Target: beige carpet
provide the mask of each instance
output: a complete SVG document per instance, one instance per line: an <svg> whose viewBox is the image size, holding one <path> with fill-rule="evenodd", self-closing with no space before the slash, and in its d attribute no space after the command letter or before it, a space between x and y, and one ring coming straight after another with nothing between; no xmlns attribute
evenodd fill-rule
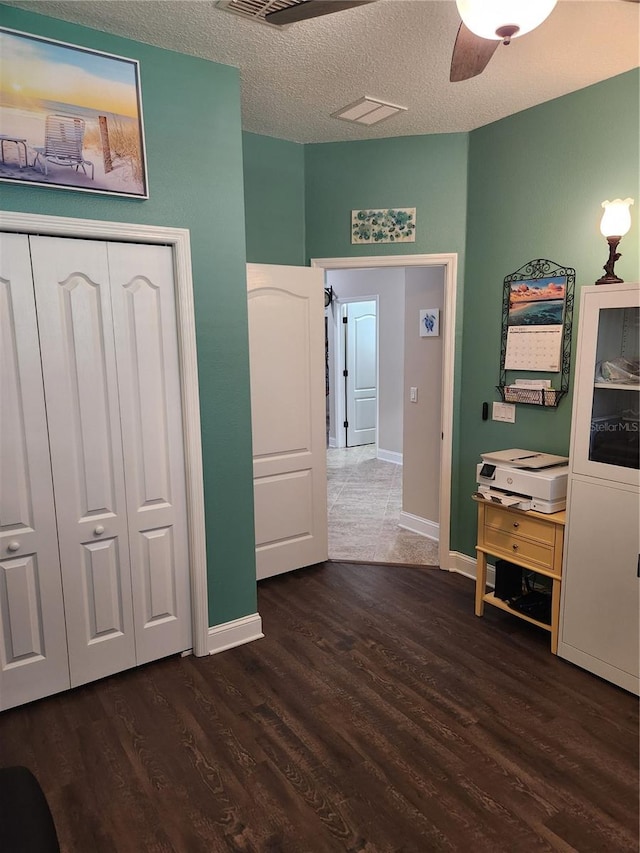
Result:
<svg viewBox="0 0 640 853"><path fill-rule="evenodd" d="M329 528L329 557L333 559L399 563L438 566L438 541L402 529L398 525L402 504L402 466L376 459L376 445L367 446L343 449L329 448L327 453L328 506Z"/></svg>

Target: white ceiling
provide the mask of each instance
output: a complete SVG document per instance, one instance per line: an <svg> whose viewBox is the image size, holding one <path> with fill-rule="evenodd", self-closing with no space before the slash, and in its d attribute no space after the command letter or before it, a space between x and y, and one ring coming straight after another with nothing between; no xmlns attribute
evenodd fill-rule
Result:
<svg viewBox="0 0 640 853"><path fill-rule="evenodd" d="M449 83L450 60L459 22L455 0L385 0L281 28L248 21L217 8L213 0L109 0L103 3L96 0L11 2L10 5L240 68L244 130L303 143L467 131L637 67L640 59L639 30L640 4L618 0L561 0L549 18L538 29L506 46L500 46L483 74L469 81ZM333 111L366 95L409 108L406 112L367 129L329 117ZM141 71L144 98L144 66Z"/></svg>

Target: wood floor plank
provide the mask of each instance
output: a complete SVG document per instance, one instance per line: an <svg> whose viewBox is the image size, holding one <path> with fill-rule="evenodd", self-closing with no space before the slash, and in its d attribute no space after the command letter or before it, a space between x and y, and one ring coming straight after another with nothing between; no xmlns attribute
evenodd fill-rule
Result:
<svg viewBox="0 0 640 853"><path fill-rule="evenodd" d="M638 853L638 704L636 698L549 653L549 634L493 609L481 620L473 615L474 583L464 577L426 568L328 563L260 582L258 606L266 638L209 658L170 658L0 714L0 765L25 764L35 772L48 796L64 853L341 853L427 853L439 851L527 853L535 851Z"/></svg>

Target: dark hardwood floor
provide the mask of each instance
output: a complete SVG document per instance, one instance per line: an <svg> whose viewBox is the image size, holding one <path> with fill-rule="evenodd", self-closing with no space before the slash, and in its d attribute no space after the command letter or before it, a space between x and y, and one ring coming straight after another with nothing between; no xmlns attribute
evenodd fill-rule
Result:
<svg viewBox="0 0 640 853"><path fill-rule="evenodd" d="M63 850L84 853L258 851L262 853L324 853L330 851L470 851L638 851L638 710L636 698L550 654L548 634L493 608L480 620L473 615L473 581L435 569L337 564L328 563L260 583L258 597L266 638L210 658L170 658L0 715L0 764L25 764L36 773L51 805Z"/></svg>

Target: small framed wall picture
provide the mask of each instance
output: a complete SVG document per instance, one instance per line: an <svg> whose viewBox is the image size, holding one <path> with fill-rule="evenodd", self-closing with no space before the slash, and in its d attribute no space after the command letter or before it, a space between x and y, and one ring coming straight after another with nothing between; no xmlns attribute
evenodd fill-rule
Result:
<svg viewBox="0 0 640 853"><path fill-rule="evenodd" d="M419 313L420 315L420 336L422 337L439 336L439 321L440 309L421 309Z"/></svg>

